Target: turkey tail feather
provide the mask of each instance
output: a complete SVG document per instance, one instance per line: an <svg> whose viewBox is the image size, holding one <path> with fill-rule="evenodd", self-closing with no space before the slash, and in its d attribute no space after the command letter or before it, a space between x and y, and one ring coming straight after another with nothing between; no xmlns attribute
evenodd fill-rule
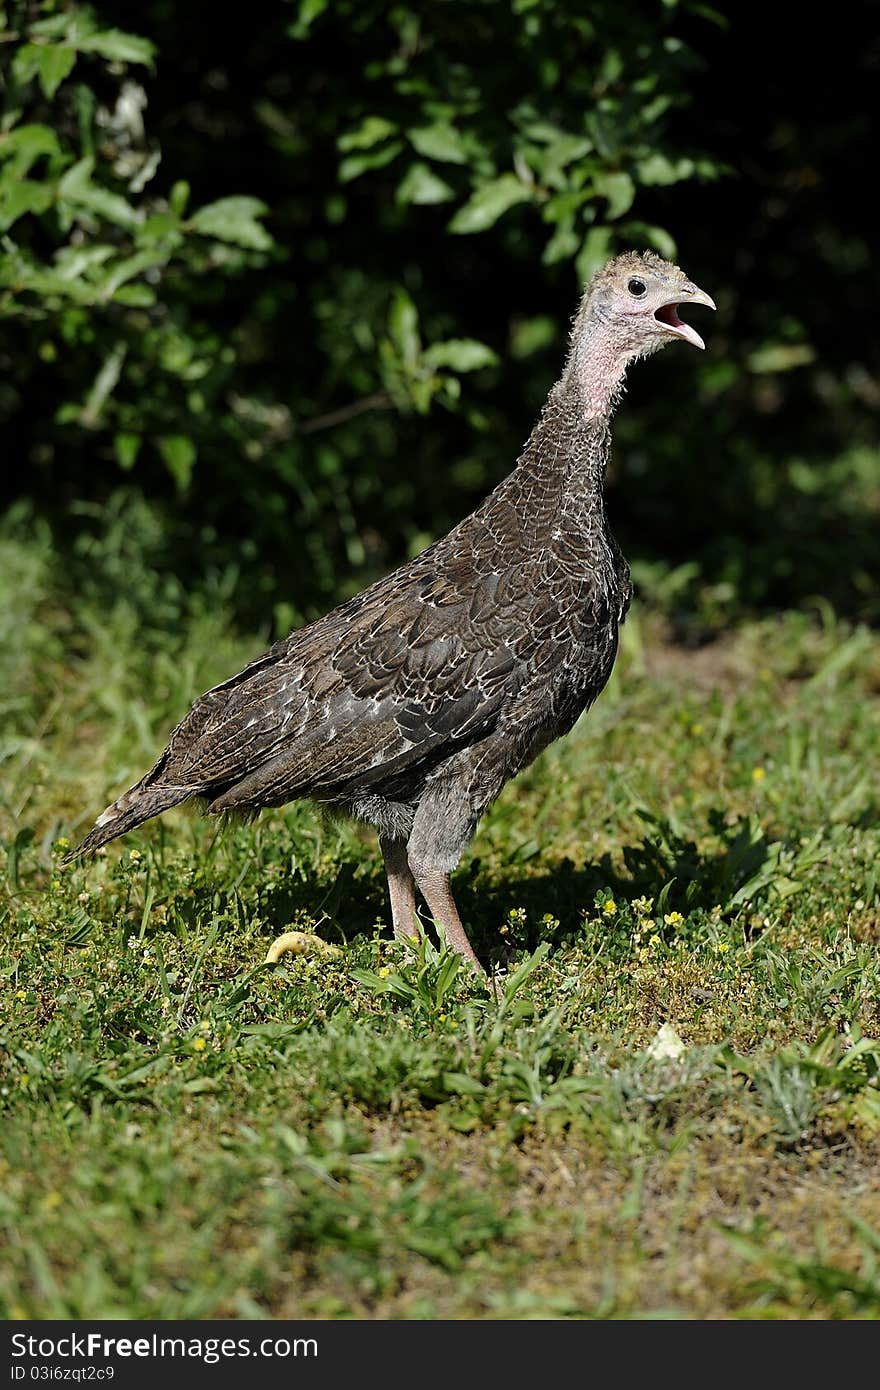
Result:
<svg viewBox="0 0 880 1390"><path fill-rule="evenodd" d="M98 819L94 827L76 847L64 856L61 864L67 864L92 853L103 845L174 806L185 801L194 795L193 789L158 784L146 785L139 783L107 808Z"/></svg>

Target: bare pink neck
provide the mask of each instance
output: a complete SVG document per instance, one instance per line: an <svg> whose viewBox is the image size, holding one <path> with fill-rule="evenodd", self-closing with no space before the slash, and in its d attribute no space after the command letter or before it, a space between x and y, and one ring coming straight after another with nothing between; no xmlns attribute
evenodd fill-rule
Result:
<svg viewBox="0 0 880 1390"><path fill-rule="evenodd" d="M563 379L576 386L585 418L589 420L610 415L619 399L629 357L603 322L595 322L588 333L578 334L569 356Z"/></svg>

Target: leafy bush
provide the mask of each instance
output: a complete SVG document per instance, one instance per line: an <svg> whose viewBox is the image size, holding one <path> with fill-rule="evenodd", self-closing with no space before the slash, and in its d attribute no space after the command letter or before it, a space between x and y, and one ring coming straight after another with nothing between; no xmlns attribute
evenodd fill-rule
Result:
<svg viewBox="0 0 880 1390"><path fill-rule="evenodd" d="M367 0L257 2L243 34L239 19L146 2L137 12L109 0L88 7L62 0L9 5L0 50L4 79L0 140L0 424L14 467L4 485L6 497L28 494L54 519L58 544L67 543L72 502L102 505L121 482L152 499L184 582L237 557L243 614L285 626L413 550L446 527L509 468L562 360L564 330L585 275L620 247L647 244L674 255L720 299L707 361L667 354L635 410L620 418L614 518L648 558L679 561L695 553L703 574L752 602L811 594L829 573L827 547L876 504L877 454L867 443L874 347L858 316L860 270L867 254L853 170L869 134L857 112L866 60L822 64L836 107L820 130L813 119L809 60L781 72L756 39L748 6L728 20L695 0L656 6L552 0L454 0L435 7ZM872 612L879 602L860 521L850 561L835 577L836 600ZM826 471L829 454L860 440L842 490ZM846 345L835 339L830 304L850 310ZM754 98L743 110L739 77L747 54ZM817 561L804 567L791 550L802 539ZM797 294L798 267L809 267L811 296ZM683 401L699 399L684 427Z"/></svg>

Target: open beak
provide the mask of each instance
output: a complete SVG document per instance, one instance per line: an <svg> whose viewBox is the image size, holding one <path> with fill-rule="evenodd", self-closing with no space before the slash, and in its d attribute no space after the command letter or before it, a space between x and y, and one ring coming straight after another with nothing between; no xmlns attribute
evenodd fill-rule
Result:
<svg viewBox="0 0 880 1390"><path fill-rule="evenodd" d="M700 304L715 310L716 305L710 296L696 287L692 287L677 299L662 306L655 311L654 317L667 331L701 349L705 349L704 340L694 328L680 319L677 311L681 303L685 301L689 304Z"/></svg>

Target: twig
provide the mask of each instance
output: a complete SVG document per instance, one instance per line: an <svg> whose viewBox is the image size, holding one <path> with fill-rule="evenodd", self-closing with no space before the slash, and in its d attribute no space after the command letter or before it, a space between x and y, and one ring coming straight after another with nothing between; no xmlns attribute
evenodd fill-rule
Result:
<svg viewBox="0 0 880 1390"><path fill-rule="evenodd" d="M390 407L392 403L391 395L386 391L380 391L336 410L307 420L299 426L299 433L306 434L329 428L353 418L360 414L373 409L384 409Z"/></svg>

